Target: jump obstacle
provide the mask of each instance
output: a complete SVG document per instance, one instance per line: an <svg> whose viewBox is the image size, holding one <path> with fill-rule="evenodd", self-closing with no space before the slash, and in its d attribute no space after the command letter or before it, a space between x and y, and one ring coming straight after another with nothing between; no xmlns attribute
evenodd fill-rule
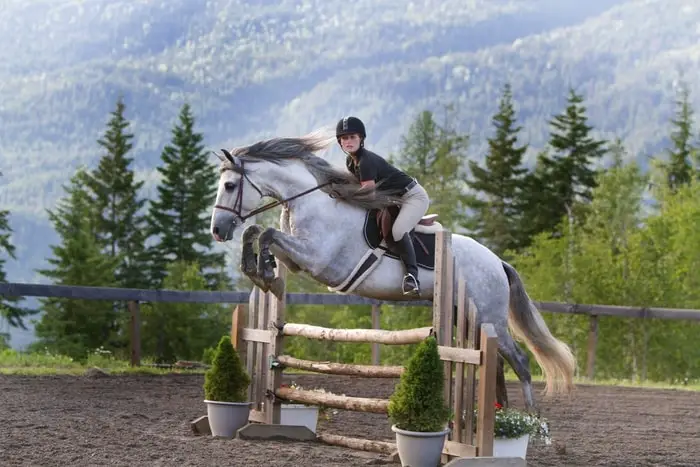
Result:
<svg viewBox="0 0 700 467"><path fill-rule="evenodd" d="M257 286L252 291L245 323L238 307L234 313L232 327L232 341L243 357L251 379L248 395L252 405L249 425L260 424L273 430L279 427L282 402L293 402L355 411L387 414L389 400L383 399L343 396L282 386L283 368L295 368L325 374L380 378L399 378L404 368L399 366L364 365L309 361L283 354L283 336L299 336L312 339L342 342L356 342L401 345L418 343L434 331L438 341L438 350L445 369L445 399L454 415L451 430L443 448L443 463L455 458L492 456L498 343L493 324L483 323L477 336L477 308L467 293L466 282L460 278L458 282L457 306L454 314L453 291L455 270L450 232L443 230L436 233L436 262L434 271L433 322L431 327L395 331L372 329L333 329L303 324L285 323L285 300L278 300L271 292L263 293ZM327 444L397 456L395 443L321 433L314 439ZM472 430L475 399L478 407L475 434ZM285 280L286 270L280 263L276 274ZM478 396L476 389L476 367L479 371Z"/></svg>

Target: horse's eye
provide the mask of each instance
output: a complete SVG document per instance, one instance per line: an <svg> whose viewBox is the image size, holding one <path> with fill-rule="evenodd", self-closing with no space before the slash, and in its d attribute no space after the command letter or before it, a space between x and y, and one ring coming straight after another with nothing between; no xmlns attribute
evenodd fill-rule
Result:
<svg viewBox="0 0 700 467"><path fill-rule="evenodd" d="M236 185L234 182L225 182L224 186L226 191L232 191L235 189Z"/></svg>

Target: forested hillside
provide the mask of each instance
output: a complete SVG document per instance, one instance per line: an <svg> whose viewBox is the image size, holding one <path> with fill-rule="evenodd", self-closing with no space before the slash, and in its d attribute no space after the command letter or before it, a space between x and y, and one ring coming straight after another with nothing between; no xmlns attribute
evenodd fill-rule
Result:
<svg viewBox="0 0 700 467"><path fill-rule="evenodd" d="M405 167L418 167L420 155L404 144L420 123L440 121L439 135L451 137L449 146L432 146L439 171L418 174L434 196L434 207L454 229L466 229L520 266L537 299L624 304L633 301L628 293L572 279L573 270L592 278L587 257L629 275L633 256L640 278L653 264L642 246L660 231L640 230L638 248L623 263L605 263L595 254L618 259L619 245L581 236L590 227L587 206L600 214L595 179L607 187L618 177L646 176L652 160L666 160L681 83L689 83L688 108L699 106L700 7L690 0L494 1L354 2L352 10L336 0L320 1L113 1L105 3L66 0L26 2L11 0L0 11L0 213L10 229L14 255L0 243L0 270L8 281L161 285L176 287L220 287L235 276L235 254L230 246L182 244L183 238L165 238L155 225L168 208L161 191L164 183L185 191L193 188L175 177L177 161L162 154L165 146L172 143L174 125L185 125L184 103L191 113L196 150L179 149L184 155L251 141L263 136L302 134L352 112L368 124L370 146ZM89 177L105 176L109 160L124 173L120 187L139 200L142 212L123 205L124 222L145 237L127 237L102 222L82 224L67 211L51 218L46 211L100 202L98 184ZM552 118L572 106L572 90L580 101L581 122L592 127L586 162L595 167L639 163L604 176L588 169L567 173L555 162L535 164L539 156L571 153L567 141L552 139ZM520 169L502 167L496 172L514 176L499 193L493 192L493 178L481 170L495 132L491 119L499 111L506 83L514 106L512 125L523 127L518 137L523 149L503 164L523 163ZM694 263L671 262L655 283L639 282L633 286L649 294L641 304L697 307L691 282L662 293L660 287ZM126 153L98 142L114 122L118 102L132 138ZM164 347L163 309L153 308L148 348L167 359L184 350ZM629 355L639 375L640 360L656 357L638 342L657 342L661 335L636 328L619 338L634 341ZM99 336L116 351L123 348L120 326L105 304ZM44 344L57 337L66 304L41 304L41 311L56 319L39 327ZM101 233L97 244L67 244L61 226ZM647 229L648 206L631 201L634 215L623 223L625 235L633 228ZM648 224L682 236L693 218L666 218ZM558 321L555 328L578 346L585 324ZM365 318L345 309L328 318L327 324L362 324ZM187 228L206 233L208 208L198 205ZM575 206L578 229L569 236L558 222ZM115 253L148 237L153 246L122 257ZM682 237L656 253L676 262ZM633 186L630 191L659 204L662 194ZM560 194L555 203L534 187L550 186ZM183 262L169 266L156 260L164 251ZM690 341L694 334L681 326L666 330ZM413 322L399 311L384 326ZM209 259L188 253L202 247L218 255ZM83 271L80 261L94 265L98 258L100 274ZM82 352L75 342L62 342L61 352ZM676 215L670 203L652 215ZM195 264L209 266L208 276L197 276ZM633 284L626 275L603 280ZM314 289L302 277L292 287ZM201 334L196 345L189 353L207 347ZM215 270L224 255L229 270ZM551 232L558 233L557 245L548 243ZM225 321L217 308L205 312ZM682 371L696 376L697 367L683 367ZM324 320L307 309L295 312ZM496 205L499 216L482 214ZM85 253L79 262L69 251ZM622 340L610 348L624 351ZM596 140L606 141L598 154ZM443 117L445 104L454 111ZM208 173L200 157L196 165ZM590 187L579 194L578 184ZM92 348L98 341L79 344Z"/></svg>

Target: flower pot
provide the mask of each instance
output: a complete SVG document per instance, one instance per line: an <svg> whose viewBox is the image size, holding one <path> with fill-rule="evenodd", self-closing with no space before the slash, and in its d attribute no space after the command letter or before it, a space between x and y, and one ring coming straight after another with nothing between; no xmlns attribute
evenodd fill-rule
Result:
<svg viewBox="0 0 700 467"><path fill-rule="evenodd" d="M316 433L319 407L317 406L307 406L303 404L281 404L280 425L307 426L312 432Z"/></svg>
<svg viewBox="0 0 700 467"><path fill-rule="evenodd" d="M446 437L450 430L449 428L438 432L417 432L400 429L396 425L392 425L391 429L396 435L396 444L402 467L437 467L440 463L442 453Z"/></svg>
<svg viewBox="0 0 700 467"><path fill-rule="evenodd" d="M235 436L238 429L244 426L248 423L250 412L251 402L226 402L203 400L207 405L207 414L212 436L231 438Z"/></svg>
<svg viewBox="0 0 700 467"><path fill-rule="evenodd" d="M525 459L528 447L529 437L529 433L516 438L512 438L494 437L493 446L493 457L520 457Z"/></svg>

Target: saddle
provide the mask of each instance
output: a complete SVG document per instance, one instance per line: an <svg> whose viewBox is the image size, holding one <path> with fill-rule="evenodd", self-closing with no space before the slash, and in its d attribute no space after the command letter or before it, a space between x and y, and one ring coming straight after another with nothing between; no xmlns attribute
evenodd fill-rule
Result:
<svg viewBox="0 0 700 467"><path fill-rule="evenodd" d="M351 293L377 266L382 258L388 257L400 262L400 256L396 243L393 239L392 228L401 208L397 204L380 209L375 208L367 210L362 230L365 241L369 249L346 279L340 284L334 287L328 287L333 292L344 294ZM422 217L418 223L410 230L409 236L414 246L417 266L430 270L434 270L435 264L435 247L436 233L442 229L441 224L435 220L439 215L431 214Z"/></svg>
<svg viewBox="0 0 700 467"><path fill-rule="evenodd" d="M400 210L400 206L392 205L379 210L376 215L376 225L379 231L380 238L384 239L390 249L394 248L396 244L391 233L393 225ZM415 235L416 231L421 232L421 226L432 227L439 214L429 214L422 217L417 226L408 233L414 242L417 242L425 254L430 254L429 249L422 240L420 235Z"/></svg>

